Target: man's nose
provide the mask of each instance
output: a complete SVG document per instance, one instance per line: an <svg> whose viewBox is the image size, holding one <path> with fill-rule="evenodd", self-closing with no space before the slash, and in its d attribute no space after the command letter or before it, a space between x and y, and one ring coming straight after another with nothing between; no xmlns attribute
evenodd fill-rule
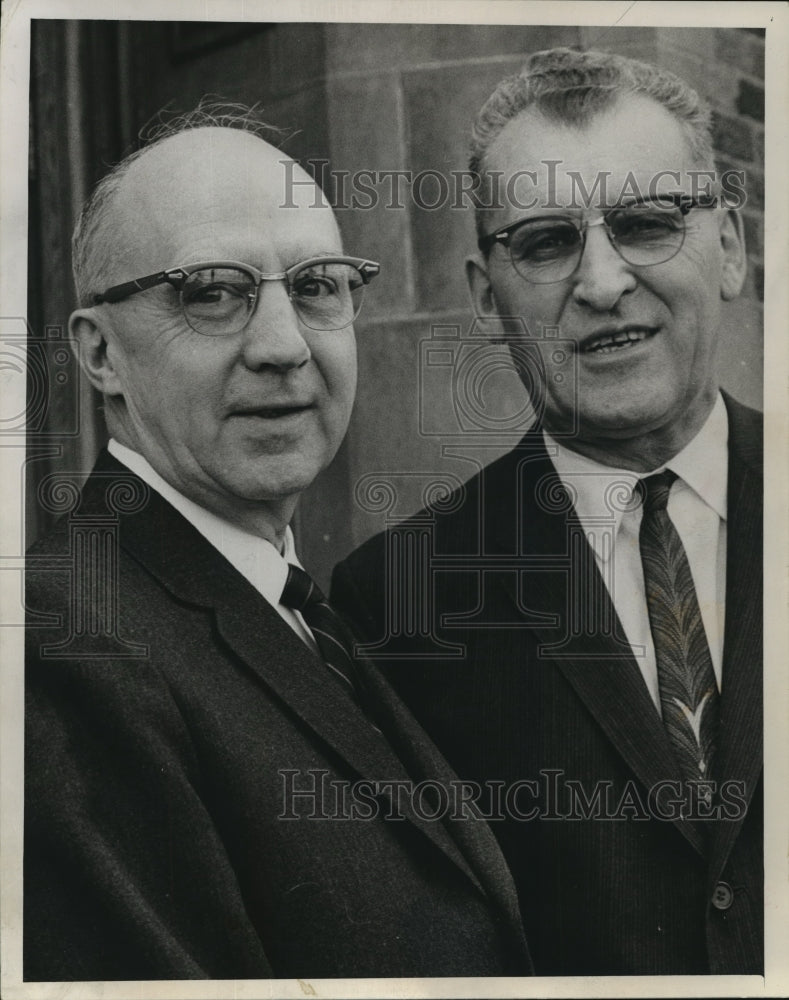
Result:
<svg viewBox="0 0 789 1000"><path fill-rule="evenodd" d="M245 365L253 371L268 366L287 371L301 366L311 359L311 350L304 337L298 316L289 296L284 281L262 282L259 289L255 308L243 333L243 356Z"/></svg>
<svg viewBox="0 0 789 1000"><path fill-rule="evenodd" d="M582 258L573 277L573 298L579 303L601 312L606 312L614 309L622 296L634 290L638 281L630 265L622 258L611 242L605 225L600 221L588 224Z"/></svg>

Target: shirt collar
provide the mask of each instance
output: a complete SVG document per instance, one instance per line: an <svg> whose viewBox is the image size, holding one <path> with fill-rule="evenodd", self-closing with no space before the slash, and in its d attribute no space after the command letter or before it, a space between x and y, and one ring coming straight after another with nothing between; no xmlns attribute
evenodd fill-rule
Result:
<svg viewBox="0 0 789 1000"><path fill-rule="evenodd" d="M571 450L543 430L546 447L558 474L573 500L576 513L592 545L603 535L593 530L594 525L604 523L616 534L626 511L632 508L632 492L641 476L633 471L605 465ZM715 404L703 426L694 438L670 461L653 472L669 468L723 520L727 517L728 419L722 396L718 394ZM602 549L595 554L603 560L608 558L610 549Z"/></svg>
<svg viewBox="0 0 789 1000"><path fill-rule="evenodd" d="M273 605L278 605L287 577L289 563L301 565L296 555L294 539L290 526L286 527L282 554L268 540L252 534L210 512L182 494L160 476L144 457L113 439L109 439L108 452L142 479L177 510Z"/></svg>
<svg viewBox="0 0 789 1000"><path fill-rule="evenodd" d="M666 466L673 471L709 506L725 521L727 517L728 437L728 416L722 397L719 393L715 404L707 420L697 435Z"/></svg>

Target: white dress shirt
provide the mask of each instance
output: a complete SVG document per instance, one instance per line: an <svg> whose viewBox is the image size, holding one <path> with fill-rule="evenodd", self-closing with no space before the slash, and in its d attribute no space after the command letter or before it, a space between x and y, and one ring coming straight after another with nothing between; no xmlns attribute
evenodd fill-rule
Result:
<svg viewBox="0 0 789 1000"><path fill-rule="evenodd" d="M561 480L573 498L577 514L652 699L660 712L660 702L655 652L649 622L639 541L642 506L632 492L641 474L604 465L571 451L544 431L546 447ZM727 488L728 455L728 417L720 395L702 429L682 451L654 472L671 469L678 477L671 490L667 510L685 548L695 586L718 687L721 687L725 613Z"/></svg>
<svg viewBox="0 0 789 1000"><path fill-rule="evenodd" d="M143 456L111 438L107 449L114 457L142 479L186 518L258 591L270 603L283 619L313 651L318 652L315 640L300 613L281 604L280 600L287 577L289 563L301 566L295 551L294 539L290 526L286 527L282 554L269 540L252 534L221 518L190 500L164 480Z"/></svg>

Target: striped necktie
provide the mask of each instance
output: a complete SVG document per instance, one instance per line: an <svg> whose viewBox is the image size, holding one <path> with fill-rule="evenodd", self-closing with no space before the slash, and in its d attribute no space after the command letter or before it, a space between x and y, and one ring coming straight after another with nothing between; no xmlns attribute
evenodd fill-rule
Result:
<svg viewBox="0 0 789 1000"><path fill-rule="evenodd" d="M359 686L352 654L354 639L348 627L330 605L317 585L303 569L289 563L288 575L281 599L282 604L301 613L312 633L325 663L338 678L357 703L361 703Z"/></svg>
<svg viewBox="0 0 789 1000"><path fill-rule="evenodd" d="M676 473L667 470L639 481L644 508L640 532L640 546L649 618L655 649L663 721L686 780L708 780L716 743L719 712L719 695L708 644L687 556L678 533L667 512L667 505L671 486L677 478Z"/></svg>

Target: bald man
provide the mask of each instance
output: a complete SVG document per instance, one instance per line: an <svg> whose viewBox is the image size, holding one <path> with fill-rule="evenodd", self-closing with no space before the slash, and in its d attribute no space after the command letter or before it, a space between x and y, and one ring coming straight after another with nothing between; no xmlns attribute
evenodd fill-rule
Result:
<svg viewBox="0 0 789 1000"><path fill-rule="evenodd" d="M348 635L300 568L289 525L300 493L332 459L346 431L355 393L356 363L353 323L376 263L344 253L333 214L299 169L265 141L250 123L194 115L113 169L87 203L74 236L74 266L79 304L69 323L85 374L102 396L110 440L79 496L69 483L49 482L51 500L70 499L66 516L30 553L28 579L24 945L26 980L115 980L211 978L494 975L530 971L512 883L490 830L475 817L440 807L454 774L372 666L346 657Z"/></svg>

